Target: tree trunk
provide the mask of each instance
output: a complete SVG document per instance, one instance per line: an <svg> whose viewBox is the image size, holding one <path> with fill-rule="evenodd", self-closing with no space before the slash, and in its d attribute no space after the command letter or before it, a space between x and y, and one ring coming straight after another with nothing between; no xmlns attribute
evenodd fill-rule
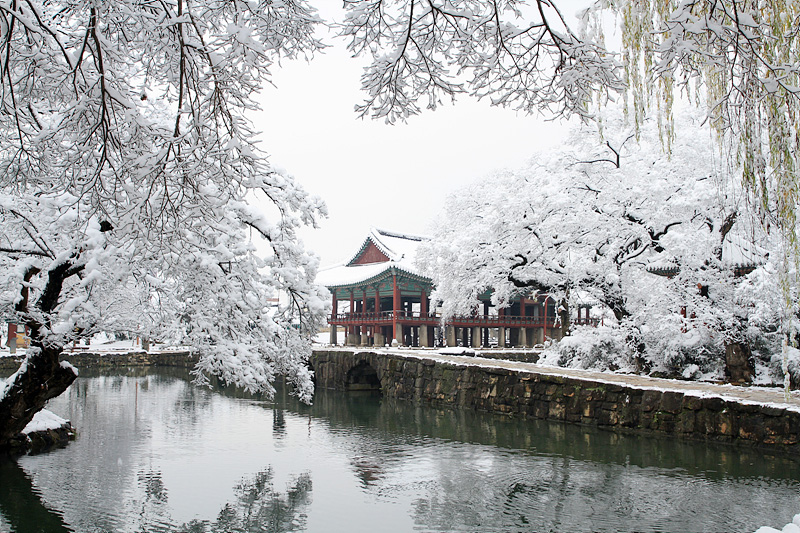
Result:
<svg viewBox="0 0 800 533"><path fill-rule="evenodd" d="M8 388L0 400L0 449L9 448L12 439L18 435L32 419L35 413L43 409L48 400L59 395L69 387L78 375L70 365L63 365L59 362L62 346L31 346L19 369L9 380Z"/></svg>
<svg viewBox="0 0 800 533"><path fill-rule="evenodd" d="M569 304L566 298L559 303L559 307L558 312L560 320L561 326L561 338L565 337L570 335L571 329L571 325Z"/></svg>
<svg viewBox="0 0 800 533"><path fill-rule="evenodd" d="M725 375L729 383L751 383L755 374L755 371L749 347L746 343L734 342L728 342L725 347Z"/></svg>

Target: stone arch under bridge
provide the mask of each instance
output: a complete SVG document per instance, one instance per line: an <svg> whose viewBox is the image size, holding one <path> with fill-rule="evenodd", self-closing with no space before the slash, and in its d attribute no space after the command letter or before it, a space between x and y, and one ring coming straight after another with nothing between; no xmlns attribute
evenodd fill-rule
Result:
<svg viewBox="0 0 800 533"><path fill-rule="evenodd" d="M315 352L309 362L314 374L316 387L347 391L348 390L368 390L385 392L381 380L386 377L388 359L386 355L367 352L356 353L352 351L342 350L340 351L323 351Z"/></svg>
<svg viewBox="0 0 800 533"><path fill-rule="evenodd" d="M367 360L361 360L347 371L345 378L345 388L349 391L381 391L381 383L377 371Z"/></svg>

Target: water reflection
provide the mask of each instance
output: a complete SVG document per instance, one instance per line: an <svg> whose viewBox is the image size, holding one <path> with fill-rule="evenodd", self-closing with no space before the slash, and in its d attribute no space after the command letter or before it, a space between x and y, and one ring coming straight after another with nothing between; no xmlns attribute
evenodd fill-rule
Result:
<svg viewBox="0 0 800 533"><path fill-rule="evenodd" d="M143 532L292 531L753 531L763 524L786 524L800 508L800 467L795 459L721 446L626 436L559 423L524 421L461 410L441 410L382 399L368 394L347 394L319 391L312 407L299 403L280 387L274 403L229 388L216 392L190 386L184 371L149 374L138 369L129 374L108 375L83 373L66 397L53 403L53 411L72 419L79 431L78 440L61 451L21 459L16 469L27 481L27 497L39 500L38 512L60 517L62 530ZM0 504L0 531L5 521L17 527L18 516Z"/></svg>
<svg viewBox="0 0 800 533"><path fill-rule="evenodd" d="M225 503L217 514L215 520L202 520L194 519L180 525L174 525L174 521L170 516L167 493L160 472L142 472L139 476L139 482L145 494L140 515L138 531L147 532L238 533L261 533L265 531L280 533L301 531L305 529L306 514L305 510L311 502L311 476L307 473L301 474L288 488L285 494L275 490L273 483L273 470L269 467L249 478L244 479L234 487L235 500Z"/></svg>
<svg viewBox="0 0 800 533"><path fill-rule="evenodd" d="M175 531L197 533L249 533L264 532L285 533L305 530L306 515L305 509L311 502L310 496L312 485L310 476L306 473L299 476L284 495L275 491L272 482L273 472L270 468L235 486L236 501L225 505L218 514L214 522L194 520L177 528Z"/></svg>
<svg viewBox="0 0 800 533"><path fill-rule="evenodd" d="M67 527L62 516L59 512L52 510L43 504L39 492L34 488L30 478L16 462L8 458L0 456L0 513L7 523L12 524L16 533L50 533L69 532L74 530Z"/></svg>

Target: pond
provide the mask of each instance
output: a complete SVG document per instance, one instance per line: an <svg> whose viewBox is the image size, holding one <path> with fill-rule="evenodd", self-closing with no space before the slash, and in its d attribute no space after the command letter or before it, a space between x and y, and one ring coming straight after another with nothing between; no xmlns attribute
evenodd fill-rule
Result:
<svg viewBox="0 0 800 533"><path fill-rule="evenodd" d="M62 449L0 463L0 531L156 532L289 531L330 532L468 532L587 531L754 532L760 525L784 526L800 509L800 465L796 459L729 447L617 434L560 423L514 419L462 410L442 410L391 401L372 395L318 391L313 407L300 404L280 388L273 403L231 390L211 390L194 387L183 371L131 369L128 373L104 374L84 371L66 394L50 403L49 410L74 422L79 438Z"/></svg>

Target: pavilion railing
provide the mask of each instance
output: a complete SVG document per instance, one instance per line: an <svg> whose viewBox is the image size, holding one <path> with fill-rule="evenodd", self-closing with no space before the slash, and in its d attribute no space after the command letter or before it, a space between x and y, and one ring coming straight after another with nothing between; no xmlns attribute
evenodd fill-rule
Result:
<svg viewBox="0 0 800 533"><path fill-rule="evenodd" d="M390 311L359 313L340 313L331 316L330 323L336 325L370 325L391 324L395 319L402 323L437 325L441 323L441 316L437 313L431 313L423 316L420 312ZM448 320L447 324L462 327L555 327L556 317L551 316L545 317L540 315L530 316L500 315L476 315L472 316L455 316ZM578 319L574 318L572 323L576 325L597 325L599 321L595 318L582 317Z"/></svg>

